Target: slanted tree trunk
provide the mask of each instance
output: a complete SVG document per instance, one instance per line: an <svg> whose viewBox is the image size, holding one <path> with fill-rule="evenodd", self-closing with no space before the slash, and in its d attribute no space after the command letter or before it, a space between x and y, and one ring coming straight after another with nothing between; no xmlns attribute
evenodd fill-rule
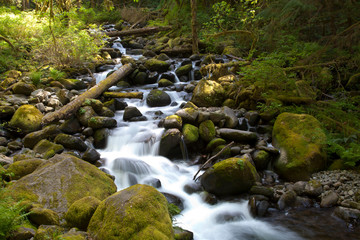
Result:
<svg viewBox="0 0 360 240"><path fill-rule="evenodd" d="M197 25L197 21L196 17L197 13L197 9L196 0L190 0L191 2L191 12L192 18L191 22L192 28L192 48L193 54L195 54L199 53L198 44L198 40Z"/></svg>
<svg viewBox="0 0 360 240"><path fill-rule="evenodd" d="M113 73L108 77L96 85L79 96L74 100L69 103L58 110L54 112L48 114L43 117L42 122L43 125L62 119L66 119L75 114L82 104L85 99L90 98L96 98L102 94L106 90L115 84L121 79L133 71L133 66L130 64L126 64L119 69Z"/></svg>

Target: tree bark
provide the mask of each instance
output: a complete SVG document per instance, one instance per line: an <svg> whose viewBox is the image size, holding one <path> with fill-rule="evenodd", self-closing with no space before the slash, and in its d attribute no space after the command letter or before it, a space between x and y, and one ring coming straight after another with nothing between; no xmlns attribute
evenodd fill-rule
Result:
<svg viewBox="0 0 360 240"><path fill-rule="evenodd" d="M126 64L112 74L108 77L93 87L76 98L76 99L64 106L60 109L54 112L48 114L43 117L42 122L43 125L62 119L66 119L72 116L81 106L84 100L88 98L96 98L102 94L106 90L115 84L121 79L133 71L133 66L130 64Z"/></svg>
<svg viewBox="0 0 360 240"><path fill-rule="evenodd" d="M104 97L115 98L135 98L142 99L143 97L143 92L104 92L103 95Z"/></svg>
<svg viewBox="0 0 360 240"><path fill-rule="evenodd" d="M145 28L135 29L120 31L106 32L107 36L112 37L130 36L133 35L140 35L151 34L156 33L162 31L166 31L171 29L171 27L147 27Z"/></svg>
<svg viewBox="0 0 360 240"><path fill-rule="evenodd" d="M192 18L191 22L192 28L192 50L193 54L195 54L199 53L198 44L198 40L197 25L197 21L196 17L197 13L197 9L196 0L190 0L191 2L191 12Z"/></svg>

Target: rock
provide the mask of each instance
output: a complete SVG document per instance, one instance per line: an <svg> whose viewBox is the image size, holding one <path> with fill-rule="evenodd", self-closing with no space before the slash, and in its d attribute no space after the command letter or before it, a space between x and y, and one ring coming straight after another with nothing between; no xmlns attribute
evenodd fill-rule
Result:
<svg viewBox="0 0 360 240"><path fill-rule="evenodd" d="M0 137L0 146L7 146L8 140L4 137Z"/></svg>
<svg viewBox="0 0 360 240"><path fill-rule="evenodd" d="M27 175L32 173L34 171L43 163L44 163L44 160L40 159L25 159L27 160L17 161L15 162L8 167L6 171L7 173L12 174L11 179L13 180L17 180Z"/></svg>
<svg viewBox="0 0 360 240"><path fill-rule="evenodd" d="M121 99L115 98L114 101L115 106L115 110L124 110L128 105L125 101Z"/></svg>
<svg viewBox="0 0 360 240"><path fill-rule="evenodd" d="M250 190L250 194L258 195L262 195L267 197L272 198L274 197L274 190L270 188L263 186L252 186Z"/></svg>
<svg viewBox="0 0 360 240"><path fill-rule="evenodd" d="M91 117L97 116L97 115L94 110L91 106L83 106L82 108L81 106L77 112L76 116L79 121L83 126L87 127L88 121Z"/></svg>
<svg viewBox="0 0 360 240"><path fill-rule="evenodd" d="M178 77L185 76L186 76L191 72L192 68L192 64L189 64L182 66L176 69L175 72Z"/></svg>
<svg viewBox="0 0 360 240"><path fill-rule="evenodd" d="M174 83L167 79L160 79L158 82L158 87L166 87L173 86L174 84Z"/></svg>
<svg viewBox="0 0 360 240"><path fill-rule="evenodd" d="M82 131L80 130L82 129L80 123L77 118L72 118L65 121L65 122L60 125L60 130L65 133L70 134L74 134Z"/></svg>
<svg viewBox="0 0 360 240"><path fill-rule="evenodd" d="M257 216L261 217L265 216L266 213L270 205L268 201L264 200L262 201L260 201L258 205L257 203L256 213L257 211Z"/></svg>
<svg viewBox="0 0 360 240"><path fill-rule="evenodd" d="M320 196L323 191L322 185L319 181L315 180L311 180L305 184L305 194L310 197L315 198L319 196Z"/></svg>
<svg viewBox="0 0 360 240"><path fill-rule="evenodd" d="M214 81L210 80L200 80L193 92L193 95L191 101L196 105L200 107L211 107L222 106L222 104L225 98L225 91L222 86L218 83Z"/></svg>
<svg viewBox="0 0 360 240"><path fill-rule="evenodd" d="M54 141L56 143L60 144L66 148L71 149L82 151L84 151L87 149L87 145L81 139L74 136L62 133L61 133L57 135Z"/></svg>
<svg viewBox="0 0 360 240"><path fill-rule="evenodd" d="M186 108L181 109L176 112L175 114L181 117L184 122L189 123L195 123L199 113L200 112L195 109L190 107L186 107Z"/></svg>
<svg viewBox="0 0 360 240"><path fill-rule="evenodd" d="M185 184L183 188L186 193L191 194L202 191L203 190L200 183L196 182L190 182L192 183Z"/></svg>
<svg viewBox="0 0 360 240"><path fill-rule="evenodd" d="M199 130L196 126L189 124L185 124L183 127L182 132L184 139L185 143L187 144L196 143L199 138Z"/></svg>
<svg viewBox="0 0 360 240"><path fill-rule="evenodd" d="M80 199L74 202L69 208L65 215L65 218L69 226L78 228L82 230L86 230L90 221L90 220L98 206L100 205L101 201L95 197L91 196L89 196Z"/></svg>
<svg viewBox="0 0 360 240"><path fill-rule="evenodd" d="M10 127L15 129L19 129L22 133L26 134L40 129L41 127L41 121L43 117L42 113L35 107L31 105L21 105L16 111L10 121L9 124Z"/></svg>
<svg viewBox="0 0 360 240"><path fill-rule="evenodd" d="M98 152L93 148L88 148L84 153L82 157L82 159L92 164L95 164L100 158L100 153Z"/></svg>
<svg viewBox="0 0 360 240"><path fill-rule="evenodd" d="M161 72L165 72L169 69L170 65L171 64L164 61L158 60L154 58L153 58L151 59L150 59L145 62L145 66L148 70L153 71Z"/></svg>
<svg viewBox="0 0 360 240"><path fill-rule="evenodd" d="M360 218L360 210L349 208L338 206L334 211L334 215L339 218L343 220L348 223L351 223L358 222Z"/></svg>
<svg viewBox="0 0 360 240"><path fill-rule="evenodd" d="M45 208L53 210L61 216L67 211L71 204L80 199L87 196L93 196L101 200L116 192L116 187L112 180L103 172L96 167L80 159L68 154L57 155L50 159L44 164L40 166L32 173L21 178L9 187L9 191L14 199L24 199L34 203L41 204Z"/></svg>
<svg viewBox="0 0 360 240"><path fill-rule="evenodd" d="M213 139L207 144L206 149L207 152L211 152L215 150L218 146L222 145L226 145L226 141L224 139L220 138L215 138Z"/></svg>
<svg viewBox="0 0 360 240"><path fill-rule="evenodd" d="M258 112L254 111L248 111L247 113L246 111L245 118L247 119L250 126L256 126L258 123L260 119L260 116Z"/></svg>
<svg viewBox="0 0 360 240"><path fill-rule="evenodd" d="M253 154L253 158L255 165L258 170L262 170L266 169L270 160L270 155L267 151L261 150L256 150Z"/></svg>
<svg viewBox="0 0 360 240"><path fill-rule="evenodd" d="M146 98L146 102L148 106L153 107L167 106L168 105L171 103L171 99L169 95L165 92L157 89L152 89Z"/></svg>
<svg viewBox="0 0 360 240"><path fill-rule="evenodd" d="M13 116L15 112L15 108L12 106L0 106L0 119L9 119Z"/></svg>
<svg viewBox="0 0 360 240"><path fill-rule="evenodd" d="M65 232L65 229L62 227L55 225L40 225L36 232L33 240L45 240L52 239L55 237L53 236L57 236L60 234Z"/></svg>
<svg viewBox="0 0 360 240"><path fill-rule="evenodd" d="M214 123L210 120L207 120L200 123L199 128L199 132L200 138L206 142L210 142L215 136L216 134L215 127Z"/></svg>
<svg viewBox="0 0 360 240"><path fill-rule="evenodd" d="M33 238L35 234L36 233L34 229L24 226L20 226L20 227L13 231L12 230L11 237L10 236L9 240L27 240Z"/></svg>
<svg viewBox="0 0 360 240"><path fill-rule="evenodd" d="M179 129L172 128L165 131L165 132L162 136L160 143L160 146L159 155L167 157L168 156L173 153L173 151L177 146L178 148L181 140L181 133L179 130Z"/></svg>
<svg viewBox="0 0 360 240"><path fill-rule="evenodd" d="M247 143L245 144L254 143L257 141L258 137L256 133L248 131L237 130L237 129L222 128L218 130L218 132L222 138L237 142L242 143Z"/></svg>
<svg viewBox="0 0 360 240"><path fill-rule="evenodd" d="M30 133L26 135L23 139L23 141L24 147L33 149L32 148L41 140L44 139L48 139L53 138L60 133L59 127L55 125L51 125L46 127L41 130Z"/></svg>
<svg viewBox="0 0 360 240"><path fill-rule="evenodd" d="M305 188L307 184L307 182L305 181L300 181L296 182L293 186L293 189L296 193L298 195L305 195Z"/></svg>
<svg viewBox="0 0 360 240"><path fill-rule="evenodd" d="M254 185L257 180L258 182L260 178L254 166L251 164L246 154L242 158L229 158L215 164L204 173L201 177L201 184L205 190L216 195L224 196L238 194L246 192Z"/></svg>
<svg viewBox="0 0 360 240"><path fill-rule="evenodd" d="M110 134L110 133L109 129L105 128L101 128L103 129L97 129L94 133L94 146L99 149L104 149L106 147L107 143L107 139Z"/></svg>
<svg viewBox="0 0 360 240"><path fill-rule="evenodd" d="M60 79L58 80L66 89L71 90L73 89L78 90L85 89L87 87L86 83L78 79Z"/></svg>
<svg viewBox="0 0 360 240"><path fill-rule="evenodd" d="M138 184L123 190L105 199L98 207L91 219L88 229L88 231L94 239L145 239L174 239L174 235L171 220L168 211L167 202L164 196L154 188L146 185L140 185Z"/></svg>
<svg viewBox="0 0 360 240"><path fill-rule="evenodd" d="M337 193L333 191L329 191L324 195L322 196L320 206L324 208L332 207L336 205L339 198L338 194Z"/></svg>
<svg viewBox="0 0 360 240"><path fill-rule="evenodd" d="M169 115L171 116L167 116L164 121L164 128L168 129L173 128L182 129L182 118L180 116L176 115Z"/></svg>
<svg viewBox="0 0 360 240"><path fill-rule="evenodd" d="M14 140L16 141L12 141L7 144L8 149L12 150L13 151L21 150L23 147L23 146L22 142L18 141Z"/></svg>
<svg viewBox="0 0 360 240"><path fill-rule="evenodd" d="M94 116L96 117L91 117L88 121L88 127L91 127L92 129L107 128L113 128L117 126L117 122L115 119L108 117L104 117Z"/></svg>
<svg viewBox="0 0 360 240"><path fill-rule="evenodd" d="M148 76L147 75L145 72L138 72L133 80L135 85L142 85L146 83L147 81Z"/></svg>
<svg viewBox="0 0 360 240"><path fill-rule="evenodd" d="M36 90L35 86L33 84L29 84L21 81L15 84L14 84L12 89L15 94L22 94L28 96L30 96L32 92Z"/></svg>
<svg viewBox="0 0 360 240"><path fill-rule="evenodd" d="M64 147L62 145L53 143L45 139L44 139L40 141L35 145L33 150L37 153L38 153L42 154L44 159L47 159L53 157L55 154L60 153L64 150Z"/></svg>
<svg viewBox="0 0 360 240"><path fill-rule="evenodd" d="M311 174L325 168L326 164L326 154L325 149L326 137L318 120L311 116L306 114L281 113L276 119L273 130L273 145L280 148L280 156L275 162L274 167L278 174L287 180L291 181L308 180Z"/></svg>
<svg viewBox="0 0 360 240"><path fill-rule="evenodd" d="M218 203L218 199L217 198L214 194L204 191L200 193L200 196L203 201L208 204L213 205L217 204Z"/></svg>
<svg viewBox="0 0 360 240"><path fill-rule="evenodd" d="M79 231L75 228L73 228L69 231L63 234L57 236L59 237L56 238L63 240L86 240L90 239L90 237L88 233L83 231Z"/></svg>
<svg viewBox="0 0 360 240"><path fill-rule="evenodd" d="M294 206L294 203L295 205L297 195L296 195L295 191L291 190L286 192L280 197L280 199L278 201L278 207L280 210L284 210L284 209L289 207Z"/></svg>
<svg viewBox="0 0 360 240"><path fill-rule="evenodd" d="M50 209L36 207L30 209L29 220L37 225L59 225L59 223L60 223L58 214L54 211Z"/></svg>
<svg viewBox="0 0 360 240"><path fill-rule="evenodd" d="M123 119L125 121L130 121L132 118L144 116L142 114L136 107L132 106L127 106L129 107L126 107L124 112Z"/></svg>
<svg viewBox="0 0 360 240"><path fill-rule="evenodd" d="M234 112L231 108L224 106L226 107L222 107L222 111L225 116L225 121L226 119L225 126L227 128L233 128L237 127L239 123L239 119L236 116Z"/></svg>
<svg viewBox="0 0 360 240"><path fill-rule="evenodd" d="M175 226L174 228L175 240L193 240L193 233L187 230L185 230L179 227Z"/></svg>

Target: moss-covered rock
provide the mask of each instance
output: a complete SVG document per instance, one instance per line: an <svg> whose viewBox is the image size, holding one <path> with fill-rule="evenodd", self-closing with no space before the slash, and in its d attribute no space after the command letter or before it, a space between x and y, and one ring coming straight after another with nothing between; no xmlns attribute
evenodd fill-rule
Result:
<svg viewBox="0 0 360 240"><path fill-rule="evenodd" d="M245 154L242 158L230 158L217 163L212 167L205 172L201 177L201 183L205 190L211 193L221 196L231 195L243 193L248 191L255 183L255 182L260 180L259 176L255 168L251 163Z"/></svg>
<svg viewBox="0 0 360 240"><path fill-rule="evenodd" d="M180 68L177 68L175 72L178 77L185 76L187 76L190 72L192 69L192 64L187 64L187 65L179 67Z"/></svg>
<svg viewBox="0 0 360 240"><path fill-rule="evenodd" d="M87 127L88 121L91 117L97 116L96 112L94 110L91 106L82 106L84 107L80 107L76 114L77 119L79 120L82 125Z"/></svg>
<svg viewBox="0 0 360 240"><path fill-rule="evenodd" d="M174 227L175 239L176 240L193 240L193 233L187 230L185 230L179 227Z"/></svg>
<svg viewBox="0 0 360 240"><path fill-rule="evenodd" d="M161 90L157 89L152 89L146 98L146 102L148 106L153 107L166 106L170 104L171 103L171 99L169 95L165 92Z"/></svg>
<svg viewBox="0 0 360 240"><path fill-rule="evenodd" d="M66 219L68 225L72 227L76 227L82 230L86 230L91 218L93 215L96 209L99 205L101 202L100 200L92 196L88 196L78 200L73 203L68 210L65 215L65 219Z"/></svg>
<svg viewBox="0 0 360 240"><path fill-rule="evenodd" d="M168 211L167 202L164 196L154 188L146 185L140 185L138 184L121 191L107 198L100 204L92 217L87 231L97 240L107 239L108 240L143 240L152 239L157 240L170 239L174 239L174 235L171 220Z"/></svg>
<svg viewBox="0 0 360 240"><path fill-rule="evenodd" d="M279 175L287 180L291 181L308 180L311 174L325 168L326 164L326 154L325 150L326 136L322 129L319 121L310 115L302 114L282 113L276 119L273 130L273 144L280 149L280 156L276 161L274 165L276 171Z"/></svg>
<svg viewBox="0 0 360 240"><path fill-rule="evenodd" d="M134 84L137 85L142 85L146 83L148 78L147 74L145 72L141 72L139 71L136 75L134 79L133 80Z"/></svg>
<svg viewBox="0 0 360 240"><path fill-rule="evenodd" d="M88 121L88 127L90 127L94 129L105 128L113 128L117 126L117 122L115 119L108 117L104 117L94 116L96 117L91 117Z"/></svg>
<svg viewBox="0 0 360 240"><path fill-rule="evenodd" d="M167 79L160 79L158 82L158 87L164 87L173 86L174 84L174 83Z"/></svg>
<svg viewBox="0 0 360 240"><path fill-rule="evenodd" d="M86 83L78 79L60 79L58 80L66 89L71 90L73 89L78 90L85 89L87 87Z"/></svg>
<svg viewBox="0 0 360 240"><path fill-rule="evenodd" d="M13 116L15 112L15 108L12 106L0 106L0 119L9 119Z"/></svg>
<svg viewBox="0 0 360 240"><path fill-rule="evenodd" d="M107 139L110 134L110 133L109 129L105 128L100 128L102 129L97 129L94 133L93 138L94 136L94 146L97 148L102 149L106 147L107 143Z"/></svg>
<svg viewBox="0 0 360 240"><path fill-rule="evenodd" d="M42 154L44 159L48 159L54 156L55 154L60 153L64 150L64 147L60 144L56 144L45 139L43 139L34 146L34 152Z"/></svg>
<svg viewBox="0 0 360 240"><path fill-rule="evenodd" d="M7 173L12 174L12 177L10 177L14 180L17 180L31 173L37 169L43 162L44 164L44 160L40 159L25 159L27 160L17 161L15 162L8 167L6 171Z"/></svg>
<svg viewBox="0 0 360 240"><path fill-rule="evenodd" d="M200 123L199 128L199 134L201 138L202 139L207 142L211 141L215 136L216 134L215 126L213 122L211 120L207 120Z"/></svg>
<svg viewBox="0 0 360 240"><path fill-rule="evenodd" d="M24 147L32 149L37 143L43 139L46 139L53 138L60 133L59 127L55 125L51 125L46 127L41 130L29 133L23 139L23 141Z"/></svg>
<svg viewBox="0 0 360 240"><path fill-rule="evenodd" d="M222 86L222 85L214 81L210 80L200 80L198 84L196 86L193 92L193 95L191 101L195 104L200 107L210 107L221 106L223 102L225 99L225 91Z"/></svg>
<svg viewBox="0 0 360 240"><path fill-rule="evenodd" d="M36 232L36 233L33 240L50 240L48 239L60 240L59 237L61 234L65 232L65 229L62 227L55 225L40 225Z"/></svg>
<svg viewBox="0 0 360 240"><path fill-rule="evenodd" d="M59 127L62 132L69 134L73 134L81 132L81 130L82 128L80 123L77 118L70 118L60 125L60 127Z"/></svg>
<svg viewBox="0 0 360 240"><path fill-rule="evenodd" d="M145 67L149 70L151 71L164 72L168 70L171 64L164 61L158 60L154 58L151 59L147 60L145 63Z"/></svg>
<svg viewBox="0 0 360 240"><path fill-rule="evenodd" d="M57 135L54 141L56 143L60 144L65 147L69 149L79 150L80 151L84 151L87 149L87 145L79 138L74 136L62 133L61 133Z"/></svg>
<svg viewBox="0 0 360 240"><path fill-rule="evenodd" d="M180 116L176 115L169 115L171 116L167 116L164 121L164 127L167 129L174 128L181 129L182 127L182 118Z"/></svg>
<svg viewBox="0 0 360 240"><path fill-rule="evenodd" d="M179 145L181 140L181 133L179 129L174 128L170 129L169 129L163 133L160 143L160 145L159 154L166 157L172 156L170 155L174 153L174 149L175 149L180 146Z"/></svg>
<svg viewBox="0 0 360 240"><path fill-rule="evenodd" d="M61 216L67 211L71 204L78 200L87 196L93 196L101 200L116 192L116 187L113 181L103 172L96 167L74 156L65 154L55 156L40 166L32 173L20 179L9 187L9 191L14 199L24 199L34 203L40 204L47 208L57 212Z"/></svg>
<svg viewBox="0 0 360 240"><path fill-rule="evenodd" d="M266 169L271 157L269 153L267 151L261 150L256 150L253 154L253 160L257 169L258 170L262 170Z"/></svg>
<svg viewBox="0 0 360 240"><path fill-rule="evenodd" d="M15 84L14 85L12 89L15 94L22 94L28 96L30 96L31 93L36 90L35 86L33 84L29 84L21 81Z"/></svg>
<svg viewBox="0 0 360 240"><path fill-rule="evenodd" d="M207 152L211 152L215 150L215 148L221 145L226 145L226 141L224 139L220 138L215 138L213 139L207 144L206 149Z"/></svg>
<svg viewBox="0 0 360 240"><path fill-rule="evenodd" d="M218 132L222 138L237 142L242 143L251 143L251 144L256 142L258 138L257 134L253 132L248 131L244 131L236 129L224 128L222 128L218 130Z"/></svg>
<svg viewBox="0 0 360 240"><path fill-rule="evenodd" d="M195 126L190 124L185 124L183 127L182 132L184 139L184 140L186 144L190 144L196 142L199 138L199 131L198 127Z"/></svg>
<svg viewBox="0 0 360 240"><path fill-rule="evenodd" d="M199 111L194 108L190 107L185 107L185 108L178 110L175 114L181 117L183 121L183 122L188 123L196 123L196 120L199 114Z"/></svg>
<svg viewBox="0 0 360 240"><path fill-rule="evenodd" d="M39 226L40 225L59 225L60 221L59 217L57 213L50 209L49 209L37 207L30 209L29 220L33 223Z"/></svg>
<svg viewBox="0 0 360 240"><path fill-rule="evenodd" d="M41 121L43 117L43 114L35 107L31 105L23 105L18 108L11 119L8 125L12 128L18 129L24 134L38 130L41 128Z"/></svg>

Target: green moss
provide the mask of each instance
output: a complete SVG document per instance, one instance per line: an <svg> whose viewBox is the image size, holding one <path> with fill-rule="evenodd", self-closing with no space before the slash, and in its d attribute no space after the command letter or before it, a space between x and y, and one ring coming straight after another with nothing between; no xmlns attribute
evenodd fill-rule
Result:
<svg viewBox="0 0 360 240"><path fill-rule="evenodd" d="M215 138L213 139L207 144L206 149L207 152L211 152L212 151L217 147L221 145L225 145L226 143L226 141L224 139L220 138Z"/></svg>
<svg viewBox="0 0 360 240"><path fill-rule="evenodd" d="M52 157L57 153L61 153L64 149L64 148L62 145L53 143L45 139L43 139L35 145L34 150L34 151L38 153L43 154L43 158L48 159Z"/></svg>
<svg viewBox="0 0 360 240"><path fill-rule="evenodd" d="M6 173L13 173L12 178L14 180L20 179L20 178L29 174L36 170L37 167L44 162L44 160L38 159L27 159L29 160L24 160L15 162L9 166L9 167L6 171Z"/></svg>
<svg viewBox="0 0 360 240"><path fill-rule="evenodd" d="M184 137L185 143L189 144L192 143L196 142L199 138L199 129L195 126L190 124L186 124L183 126L182 133Z"/></svg>
<svg viewBox="0 0 360 240"><path fill-rule="evenodd" d="M216 132L214 123L211 120L207 120L203 122L199 125L199 134L202 139L207 142L211 141L215 136Z"/></svg>
<svg viewBox="0 0 360 240"><path fill-rule="evenodd" d="M180 76L178 77L183 76L189 74L189 73L192 69L192 64L187 64L189 65L182 66L176 69L175 74L176 72L177 76Z"/></svg>
<svg viewBox="0 0 360 240"><path fill-rule="evenodd" d="M9 123L9 126L13 128L17 128L21 130L21 132L26 133L32 132L37 130L41 128L41 121L43 117L42 113L35 107L31 105L22 105L22 106L18 108L11 119Z"/></svg>
<svg viewBox="0 0 360 240"><path fill-rule="evenodd" d="M170 65L170 64L164 61L158 60L153 58L148 60L145 63L145 67L151 71L157 71L162 72L167 71Z"/></svg>

